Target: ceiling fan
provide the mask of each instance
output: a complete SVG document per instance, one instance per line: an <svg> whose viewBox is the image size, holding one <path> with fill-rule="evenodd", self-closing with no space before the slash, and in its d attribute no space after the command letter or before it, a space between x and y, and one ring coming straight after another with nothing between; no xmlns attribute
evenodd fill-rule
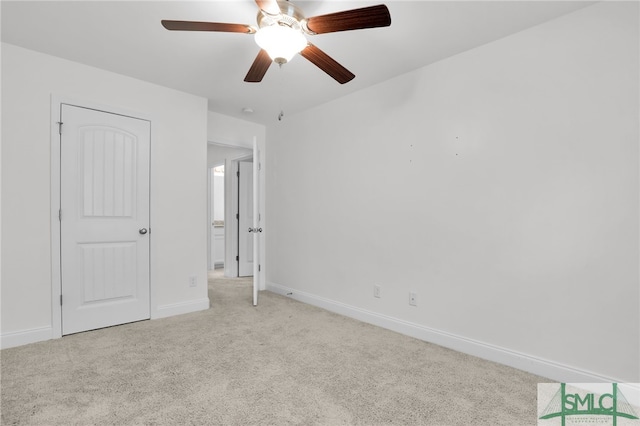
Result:
<svg viewBox="0 0 640 426"><path fill-rule="evenodd" d="M261 82L272 62L282 65L298 53L322 70L341 84L351 81L356 76L320 49L307 41L305 35L313 35L336 32L390 26L392 20L388 9L384 4L305 18L300 9L287 0L254 0L259 8L257 19L258 27L241 24L208 22L161 20L162 25L168 30L187 31L204 31L255 34L256 42L261 49L245 77L244 82Z"/></svg>

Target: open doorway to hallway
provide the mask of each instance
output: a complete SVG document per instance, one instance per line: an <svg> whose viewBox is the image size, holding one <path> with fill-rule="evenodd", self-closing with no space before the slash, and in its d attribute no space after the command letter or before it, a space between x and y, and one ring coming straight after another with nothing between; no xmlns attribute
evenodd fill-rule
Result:
<svg viewBox="0 0 640 426"><path fill-rule="evenodd" d="M208 265L211 279L211 272L216 272L213 277L235 278L239 276L240 265L248 261L250 256L240 243L240 238L244 235L239 227L242 214L240 210L247 202L242 202L239 187L240 178L239 173L241 162L251 162L253 153L251 149L235 147L222 144L209 142L208 147L208 211Z"/></svg>
<svg viewBox="0 0 640 426"><path fill-rule="evenodd" d="M214 303L226 303L230 301L234 301L241 300L248 305L252 303L251 296L251 290L253 286L253 277L245 277L229 278L224 276L224 272L222 268L212 270L208 271L208 291L209 299Z"/></svg>

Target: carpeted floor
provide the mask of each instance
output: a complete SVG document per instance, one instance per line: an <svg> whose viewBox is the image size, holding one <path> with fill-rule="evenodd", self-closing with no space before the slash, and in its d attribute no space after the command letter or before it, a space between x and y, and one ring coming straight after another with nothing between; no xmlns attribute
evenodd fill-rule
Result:
<svg viewBox="0 0 640 426"><path fill-rule="evenodd" d="M261 292L260 307L251 307L251 285L249 280L210 280L209 290L212 306L210 310L164 319L123 325L1 351L1 424L48 425L123 425L146 424L169 425L451 425L536 425L536 385L546 379L456 352L321 310L269 292Z"/></svg>

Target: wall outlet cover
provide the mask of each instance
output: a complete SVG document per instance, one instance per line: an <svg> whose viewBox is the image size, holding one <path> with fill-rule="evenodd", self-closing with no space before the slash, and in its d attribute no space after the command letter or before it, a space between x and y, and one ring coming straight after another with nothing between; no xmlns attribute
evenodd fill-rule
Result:
<svg viewBox="0 0 640 426"><path fill-rule="evenodd" d="M417 306L417 294L413 292L410 292L409 295L409 305L413 306Z"/></svg>
<svg viewBox="0 0 640 426"><path fill-rule="evenodd" d="M379 285L375 285L374 288L374 297L379 298L381 297L381 286Z"/></svg>

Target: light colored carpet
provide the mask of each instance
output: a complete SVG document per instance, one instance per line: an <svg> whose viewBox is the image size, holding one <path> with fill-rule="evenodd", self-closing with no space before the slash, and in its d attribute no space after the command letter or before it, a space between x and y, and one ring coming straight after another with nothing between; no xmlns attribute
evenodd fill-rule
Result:
<svg viewBox="0 0 640 426"><path fill-rule="evenodd" d="M549 380L459 353L350 319L268 292L261 292L260 307L252 308L250 280L210 280L211 309L170 318L136 323L68 336L64 338L1 351L1 424L48 425L121 425L144 424L173 425L439 425L536 425L536 383Z"/></svg>

